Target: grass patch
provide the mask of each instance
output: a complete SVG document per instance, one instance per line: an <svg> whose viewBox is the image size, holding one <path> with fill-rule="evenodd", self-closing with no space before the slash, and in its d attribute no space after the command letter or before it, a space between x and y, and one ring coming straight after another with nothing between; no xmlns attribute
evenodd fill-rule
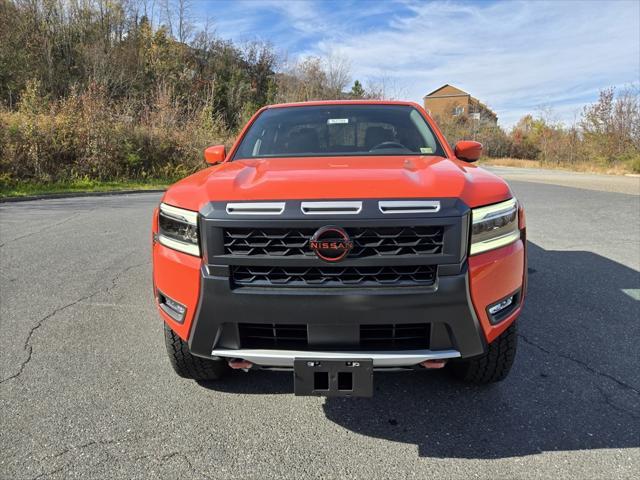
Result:
<svg viewBox="0 0 640 480"><path fill-rule="evenodd" d="M537 160L533 160L510 158L496 158L482 157L477 163L482 165L499 166L515 167L524 168L544 168L541 162Z"/></svg>
<svg viewBox="0 0 640 480"><path fill-rule="evenodd" d="M152 179L141 181L120 180L110 181L97 181L84 179L70 182L40 183L30 183L26 182L8 183L0 182L0 198L17 197L39 195L69 193L102 192L108 191L131 190L145 190L164 189L176 180L166 179Z"/></svg>
<svg viewBox="0 0 640 480"><path fill-rule="evenodd" d="M616 175L622 175L630 173L637 173L633 165L629 164L621 164L613 166L607 165L602 165L595 162L582 162L571 165L567 164L560 164L538 161L540 160L532 160L512 158L498 158L482 157L478 162L479 165L497 166L526 168L538 168L590 173Z"/></svg>

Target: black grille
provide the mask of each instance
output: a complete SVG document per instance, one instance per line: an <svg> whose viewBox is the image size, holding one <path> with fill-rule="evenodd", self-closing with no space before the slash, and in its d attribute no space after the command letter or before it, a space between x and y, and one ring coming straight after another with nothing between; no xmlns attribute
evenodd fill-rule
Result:
<svg viewBox="0 0 640 480"><path fill-rule="evenodd" d="M239 286L260 286L271 287L276 286L299 287L345 287L352 286L357 287L398 286L427 286L435 284L436 266L428 265L420 266L392 266L341 267L336 266L318 267L290 267L236 266L232 267L232 281Z"/></svg>
<svg viewBox="0 0 640 480"><path fill-rule="evenodd" d="M349 258L360 258L376 256L419 255L429 255L442 254L444 227L440 226L418 226L414 227L395 227L349 228L345 229L355 246L349 254ZM310 256L314 255L309 246L309 241L317 229L311 228L295 228L291 229L275 228L226 228L224 232L224 240L225 254L240 256L266 256L281 257L306 255Z"/></svg>
<svg viewBox="0 0 640 480"><path fill-rule="evenodd" d="M425 349L429 348L430 324L389 324L373 325L360 325L360 347L370 349L383 348L394 349L398 348L402 349L406 348Z"/></svg>
<svg viewBox="0 0 640 480"><path fill-rule="evenodd" d="M337 338L337 344L342 349L383 350L406 349L429 349L430 341L430 323L420 324L368 324L359 326L360 336L360 344L352 345L346 345ZM308 339L307 326L303 324L274 324L238 323L241 348L288 349L298 349L311 350ZM331 345L316 346L320 350L332 349Z"/></svg>
<svg viewBox="0 0 640 480"><path fill-rule="evenodd" d="M238 326L242 348L277 348L290 349L303 348L308 345L307 334L307 327L303 324L269 324L239 323Z"/></svg>

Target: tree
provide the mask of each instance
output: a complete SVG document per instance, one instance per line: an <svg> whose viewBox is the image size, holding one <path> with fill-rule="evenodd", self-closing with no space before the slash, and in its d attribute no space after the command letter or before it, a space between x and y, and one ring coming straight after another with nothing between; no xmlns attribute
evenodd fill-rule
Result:
<svg viewBox="0 0 640 480"><path fill-rule="evenodd" d="M356 79L351 89L349 96L353 99L360 99L365 97L365 91L362 85L359 80Z"/></svg>
<svg viewBox="0 0 640 480"><path fill-rule="evenodd" d="M586 146L591 154L610 164L629 161L640 164L640 96L639 87L631 86L623 89L617 96L613 87L600 91L598 101L584 108L580 125L582 129Z"/></svg>
<svg viewBox="0 0 640 480"><path fill-rule="evenodd" d="M325 96L332 98L339 99L342 95L343 90L347 87L351 76L350 72L351 68L350 62L347 57L336 53L331 53L321 61L323 71L326 83L324 87L325 91L326 91Z"/></svg>

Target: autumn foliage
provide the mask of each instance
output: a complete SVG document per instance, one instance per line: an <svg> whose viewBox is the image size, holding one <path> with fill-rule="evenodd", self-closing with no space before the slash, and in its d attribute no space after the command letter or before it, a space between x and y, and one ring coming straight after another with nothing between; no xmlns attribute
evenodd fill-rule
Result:
<svg viewBox="0 0 640 480"><path fill-rule="evenodd" d="M613 87L601 91L598 99L595 103L585 106L576 122L569 126L553 120L553 112L544 109L536 116L526 115L507 131L489 122L475 120L464 116L437 119L451 144L460 139L472 139L482 142L487 156L538 160L544 165L571 168L590 166L603 170L611 169L640 172L640 93L637 86L632 85L617 92Z"/></svg>
<svg viewBox="0 0 640 480"><path fill-rule="evenodd" d="M268 44L256 42L240 45L218 38L205 26L196 31L181 0L167 0L162 14L151 14L146 7L157 3L140 0L0 0L0 186L23 182L48 183L82 180L142 180L152 178L175 179L203 167L202 150L210 144L231 143L241 125L261 106L274 102L340 98L385 98L385 89L352 81L347 59L308 57L292 62ZM465 117L439 119L450 143L462 138L482 141L489 155L540 159L547 163L570 165L585 161L640 170L640 113L637 88L616 92L610 89L602 91L599 101L585 109L580 121L570 128L539 117L526 116L508 133L496 125L477 123Z"/></svg>

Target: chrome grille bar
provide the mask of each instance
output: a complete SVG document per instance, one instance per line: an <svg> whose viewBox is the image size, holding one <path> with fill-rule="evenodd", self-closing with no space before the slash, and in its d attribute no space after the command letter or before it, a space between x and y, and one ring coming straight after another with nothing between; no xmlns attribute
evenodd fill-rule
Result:
<svg viewBox="0 0 640 480"><path fill-rule="evenodd" d="M330 215L359 214L362 210L362 201L346 201L330 202L319 201L315 202L301 202L301 211L306 215Z"/></svg>
<svg viewBox="0 0 640 480"><path fill-rule="evenodd" d="M227 214L232 215L279 215L284 212L285 202L255 202L251 203L227 203L226 208Z"/></svg>
<svg viewBox="0 0 640 480"><path fill-rule="evenodd" d="M440 201L378 201L379 210L384 214L395 214L418 213L437 213L440 209Z"/></svg>

